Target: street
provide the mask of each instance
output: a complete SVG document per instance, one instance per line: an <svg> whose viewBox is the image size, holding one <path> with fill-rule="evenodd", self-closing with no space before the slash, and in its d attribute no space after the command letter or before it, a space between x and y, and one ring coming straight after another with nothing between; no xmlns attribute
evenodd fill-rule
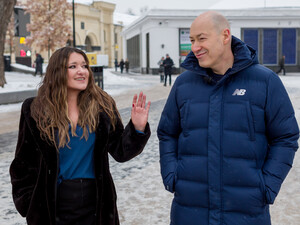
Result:
<svg viewBox="0 0 300 225"><path fill-rule="evenodd" d="M152 134L143 152L137 157L128 162L122 163L118 163L111 159L110 164L111 171L116 186L118 198L118 207L121 225L165 225L169 224L169 217L172 194L165 192L160 175L159 159L158 140L156 135L156 131L162 109L169 91L169 86L165 89L160 84L144 91L152 102L150 110L149 121ZM273 206L271 206L271 216L273 225L300 225L299 205L300 199L300 155L298 152L295 158L293 167L282 186L281 190ZM11 197L11 188L8 170L10 164L14 153L17 137L17 131L6 133L0 135L0 173L2 178L0 182L0 197L1 201L0 208L0 224L11 225L21 225L26 224L25 219L20 217L14 207ZM298 122L300 120L300 76L284 76L282 79L288 91L294 106ZM137 90L130 90L128 93L115 97L124 125L129 121L130 113L130 107L133 93L137 92Z"/></svg>

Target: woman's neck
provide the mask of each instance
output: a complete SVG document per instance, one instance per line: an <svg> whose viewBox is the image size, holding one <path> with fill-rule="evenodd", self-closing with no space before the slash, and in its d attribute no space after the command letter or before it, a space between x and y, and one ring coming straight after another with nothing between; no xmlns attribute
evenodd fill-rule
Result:
<svg viewBox="0 0 300 225"><path fill-rule="evenodd" d="M78 120L79 116L79 110L77 102L78 100L78 95L74 94L68 94L67 100L68 106L68 116L72 123L75 128L77 125Z"/></svg>

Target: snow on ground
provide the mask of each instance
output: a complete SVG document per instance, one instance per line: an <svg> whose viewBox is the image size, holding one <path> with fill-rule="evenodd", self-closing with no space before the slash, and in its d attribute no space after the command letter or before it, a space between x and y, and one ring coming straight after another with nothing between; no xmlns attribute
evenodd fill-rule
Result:
<svg viewBox="0 0 300 225"><path fill-rule="evenodd" d="M120 219L122 225L165 225L169 224L169 220L170 206L173 195L164 190L160 175L158 141L156 134L157 124L165 101L159 101L151 103L151 115L149 118L152 134L142 154L130 161L125 163L117 163L113 160L110 160L110 167L116 187L118 196L118 204ZM271 208L272 225L300 225L299 203L300 201L300 184L299 180L300 166L300 155L299 151L296 155L292 169L284 183L274 205ZM25 220L15 210L11 197L11 188L8 167L11 162L15 145L16 137L9 137L17 134L6 134L5 139L7 143L4 149L0 150L0 173L1 177L0 184L0 224L11 225L25 225ZM130 88L145 86L158 82L158 77L149 76L125 75L114 75L109 69L104 71L104 89L108 92L126 91ZM289 74L286 76L279 76L285 85L293 103L298 121L300 121L300 74ZM124 121L128 121L128 115L124 112L129 109L125 109L120 111Z"/></svg>

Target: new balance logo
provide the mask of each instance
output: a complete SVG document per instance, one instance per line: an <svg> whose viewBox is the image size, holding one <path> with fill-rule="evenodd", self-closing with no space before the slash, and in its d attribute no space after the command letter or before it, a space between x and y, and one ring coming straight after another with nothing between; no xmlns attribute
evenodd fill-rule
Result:
<svg viewBox="0 0 300 225"><path fill-rule="evenodd" d="M236 89L232 95L235 96L236 95L241 96L245 95L246 91L246 89Z"/></svg>

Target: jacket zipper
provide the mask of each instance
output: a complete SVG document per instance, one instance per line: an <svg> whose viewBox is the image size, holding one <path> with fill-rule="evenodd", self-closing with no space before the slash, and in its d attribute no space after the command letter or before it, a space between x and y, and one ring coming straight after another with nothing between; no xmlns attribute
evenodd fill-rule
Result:
<svg viewBox="0 0 300 225"><path fill-rule="evenodd" d="M220 207L221 205L220 210L221 212L220 217L220 221L223 221L223 199L222 195L223 183L223 177L222 173L223 169L223 153L222 142L223 134L224 112L224 94L225 84L223 84L222 87L221 104L221 117L220 122L221 120L220 128L221 126L220 133Z"/></svg>

